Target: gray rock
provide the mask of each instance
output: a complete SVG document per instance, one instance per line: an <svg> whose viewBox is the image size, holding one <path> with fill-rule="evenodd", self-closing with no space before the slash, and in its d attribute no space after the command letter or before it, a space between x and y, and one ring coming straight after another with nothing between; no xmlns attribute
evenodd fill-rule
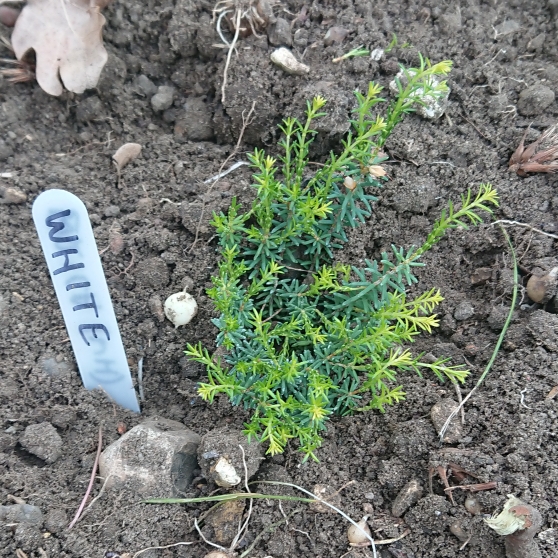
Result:
<svg viewBox="0 0 558 558"><path fill-rule="evenodd" d="M168 285L170 276L167 264L162 258L156 257L152 257L139 262L136 269L136 279L141 285L151 287L164 287Z"/></svg>
<svg viewBox="0 0 558 558"><path fill-rule="evenodd" d="M459 405L451 399L443 399L434 405L431 410L431 419L437 433L439 433L450 415ZM459 441L463 436L463 428L459 416L455 416L450 423L448 428L444 436L443 441L450 444Z"/></svg>
<svg viewBox="0 0 558 558"><path fill-rule="evenodd" d="M520 93L517 108L520 114L527 116L539 115L555 101L555 93L547 86L539 83L524 90Z"/></svg>
<svg viewBox="0 0 558 558"><path fill-rule="evenodd" d="M155 95L151 99L151 104L153 109L158 112L163 111L171 107L174 99L175 88L171 86L159 86Z"/></svg>
<svg viewBox="0 0 558 558"><path fill-rule="evenodd" d="M189 98L183 106L183 110L176 115L176 122L174 130L175 136L184 137L192 141L206 141L212 139L214 135L213 122L213 113L202 97L195 97Z"/></svg>
<svg viewBox="0 0 558 558"><path fill-rule="evenodd" d="M463 301L457 305L454 311L454 318L458 321L463 321L468 319L474 315L475 311L474 307L471 303L467 301Z"/></svg>
<svg viewBox="0 0 558 558"><path fill-rule="evenodd" d="M149 98L150 98L157 93L157 87L147 76L143 75L138 76L134 84L137 90L142 94Z"/></svg>
<svg viewBox="0 0 558 558"><path fill-rule="evenodd" d="M558 18L558 0L547 0L547 6L551 14L554 18Z"/></svg>
<svg viewBox="0 0 558 558"><path fill-rule="evenodd" d="M342 43L344 39L345 39L349 32L346 28L335 26L329 29L326 34L324 38L324 46L330 46L335 43Z"/></svg>
<svg viewBox="0 0 558 558"><path fill-rule="evenodd" d="M185 493L194 477L194 472L198 467L196 456L200 436L187 428L181 423L166 419L154 418L145 421L128 432L102 452L99 463L100 474L106 481L107 488L125 488L137 493L146 498L171 496Z"/></svg>
<svg viewBox="0 0 558 558"><path fill-rule="evenodd" d="M63 442L60 436L54 427L48 421L43 423L35 424L27 426L22 436L19 441L22 447L29 452L50 464L54 462L60 457L62 450Z"/></svg>
<svg viewBox="0 0 558 558"><path fill-rule="evenodd" d="M40 508L29 504L15 504L4 506L0 504L0 520L9 523L25 523L40 528L43 524L43 516Z"/></svg>
<svg viewBox="0 0 558 558"><path fill-rule="evenodd" d="M111 205L104 209L104 215L107 217L115 217L119 215L121 210L119 206L113 205Z"/></svg>
<svg viewBox="0 0 558 558"><path fill-rule="evenodd" d="M93 120L101 119L103 118L104 106L102 102L98 96L92 96L84 99L79 103L76 109L76 119L81 123L87 123Z"/></svg>
<svg viewBox="0 0 558 558"><path fill-rule="evenodd" d="M202 473L205 477L214 481L220 486L229 487L239 485L245 475L243 456L239 446L243 448L247 473L249 479L257 472L263 458L263 453L260 444L253 439L249 444L245 435L238 431L225 428L213 430L204 435L198 449L198 459Z"/></svg>
<svg viewBox="0 0 558 558"><path fill-rule="evenodd" d="M275 46L292 46L292 38L290 26L289 22L282 18L277 18L276 22L268 27L268 38L270 43Z"/></svg>
<svg viewBox="0 0 558 558"><path fill-rule="evenodd" d="M403 487L392 504L392 515L395 517L401 517L405 512L409 508L422 498L423 488L417 479L413 479Z"/></svg>
<svg viewBox="0 0 558 558"><path fill-rule="evenodd" d="M531 52L540 52L544 45L546 38L545 32L539 34L529 41L527 46L527 50Z"/></svg>

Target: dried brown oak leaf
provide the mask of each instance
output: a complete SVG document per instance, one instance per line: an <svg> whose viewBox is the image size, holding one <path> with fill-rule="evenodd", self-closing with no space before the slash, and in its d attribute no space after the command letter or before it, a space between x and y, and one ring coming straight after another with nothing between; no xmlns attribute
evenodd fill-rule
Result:
<svg viewBox="0 0 558 558"><path fill-rule="evenodd" d="M527 173L534 172L544 172L551 173L558 172L558 132L556 126L552 126L543 132L537 140L526 147L524 144L528 129L525 132L518 147L512 156L509 162L509 170L516 173L520 176L527 176Z"/></svg>
<svg viewBox="0 0 558 558"><path fill-rule="evenodd" d="M41 88L50 95L59 96L63 91L63 85L70 91L81 94L87 89L95 87L108 57L102 42L102 28L106 20L98 8L103 5L89 0L28 0L17 20L11 39L16 56L20 61L30 49L34 49L36 56L36 78Z"/></svg>

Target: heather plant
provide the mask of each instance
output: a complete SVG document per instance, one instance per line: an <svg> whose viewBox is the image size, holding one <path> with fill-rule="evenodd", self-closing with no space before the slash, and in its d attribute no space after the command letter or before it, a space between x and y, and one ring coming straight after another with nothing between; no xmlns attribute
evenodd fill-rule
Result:
<svg viewBox="0 0 558 558"><path fill-rule="evenodd" d="M395 246L361 268L336 262L334 254L348 244L348 230L362 225L371 214L375 191L387 178L381 163L386 159L381 150L397 123L420 104L446 93L447 83L430 81L433 75L445 75L452 69L449 60L434 65L422 57L418 68L404 69L405 85L397 81L398 95L388 104L384 116L372 114L378 104L388 102L380 97L381 87L372 82L365 94L357 92L351 128L338 153L333 153L317 171L309 170L309 148L316 136L311 123L321 116L326 100L319 96L308 102L305 121L287 117L282 124L281 156L275 159L257 148L250 158L254 173L256 195L251 207L245 210L234 199L227 214L214 215L221 260L209 294L221 316L213 320L219 331L216 341L223 356L213 356L201 345L188 345L186 355L205 365L209 379L199 385L199 394L211 403L218 394L226 394L233 403L251 411L251 418L245 426L246 435L267 443L270 455L282 452L290 439L296 439L304 455L315 459L326 424L332 415L342 416L375 409L380 410L403 399L405 394L396 381L397 371L429 372L443 381L463 382L468 373L463 367L450 365L444 357L428 363L405 347L421 332L429 333L440 324L433 310L443 300L439 289L431 289L410 300L405 287L417 282L413 268L424 265L419 259L450 229L480 223L479 211L491 212L489 205L497 205L497 192L489 185L481 185L477 194L465 193L458 209L450 201L421 247L400 248Z"/></svg>

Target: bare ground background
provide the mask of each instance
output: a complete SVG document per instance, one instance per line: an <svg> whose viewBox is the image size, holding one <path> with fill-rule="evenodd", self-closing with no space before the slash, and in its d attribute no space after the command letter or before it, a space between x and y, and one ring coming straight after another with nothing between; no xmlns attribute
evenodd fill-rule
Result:
<svg viewBox="0 0 558 558"><path fill-rule="evenodd" d="M16 86L0 80L0 172L13 172L13 179L0 178L0 188L16 187L27 195L27 203L0 205L0 421L0 504L12 494L40 507L48 520L41 530L0 529L0 556L14 556L18 547L32 557L102 557L106 551L135 552L145 547L198 539L189 529L204 506L137 506L131 494L107 492L72 531L65 530L85 491L95 454L98 426L103 425L106 444L118 438L116 423L123 421L130 427L154 415L180 421L200 434L224 425L241 428L245 415L222 400L210 407L196 396L196 382L204 373L182 357L185 344L200 341L214 347L213 307L204 293L216 268L215 240L206 224L194 249L190 251L203 200L209 212L226 208L234 195L245 205L253 198L249 168L235 170L210 193L203 181L216 173L236 142L245 112L256 102L254 122L247 128L239 159L256 145L275 152L280 118L301 113L305 100L320 92L329 100L328 115L321 124L316 161L340 142L353 101L352 91L375 79L385 86L397 70L397 63L416 64L418 51L434 60L454 60L448 116L432 123L411 115L388 141L390 177L367 225L355 232L341 259L355 263L376 256L392 243L405 246L422 241L447 201L483 182L492 182L502 198L496 218L520 220L552 234L558 233L558 177L543 174L522 178L508 172L507 162L527 126L531 125L530 140L558 118L558 104L548 92L558 90L557 2L474 0L468 2L416 1L287 1L275 7L275 14L290 22L303 13L291 30L296 40L293 50L312 68L308 76L289 76L271 64L268 36L243 38L231 63L225 104L219 98L225 57L211 19L212 2L181 0L116 0L106 11L105 41L111 56L97 89L80 96L47 97L35 83ZM453 506L436 478L433 495L428 494L428 465L439 449L430 417L431 406L444 397L456 397L452 387L409 375L401 375L408 399L382 415L377 413L331 421L317 463L304 463L294 448L268 461L272 477L288 479L310 489L318 482L339 488L351 480L357 481L341 492L341 508L357 520L372 506L376 539L396 537L410 526L411 533L396 544L381 548L381 557L504 557L503 542L463 507L465 495L456 490ZM484 513L496 511L511 492L537 507L545 519L539 544L544 558L557 557L558 399L545 399L558 380L558 321L551 309L518 307L506 342L486 383L467 407L463 436L455 448L466 451L468 467L484 481L498 481L498 489L478 494ZM116 409L100 394L83 390L31 218L31 203L40 192L57 186L79 195L88 208L100 251L109 245L109 236L119 230L126 245L119 255L108 249L102 257L131 368L143 357L146 399L141 417ZM450 233L425 259L416 293L439 286L445 298L439 310L443 325L434 335L421 337L415 349L452 357L454 363L469 362L472 372L464 393L473 386L491 354L510 301L510 256L498 230L484 226ZM302 504L298 513L275 533L265 533L250 555L254 556L340 557L347 551L345 522L337 515L315 514ZM165 298L191 281L201 311L190 325L177 330L150 311L150 297ZM557 266L556 240L514 227L509 231L519 256L523 276L536 267ZM18 442L26 425L51 422L64 441L63 455L51 465L26 452ZM400 519L390 517L391 503L409 479L417 477L426 489L422 499ZM395 48L379 62L364 57L333 65L331 59L361 44L374 49L388 46L393 33L410 48ZM119 189L110 157L118 146L129 141L143 144L142 156L124 171ZM258 502L245 544L282 516L277 503ZM166 111L153 111L146 76L153 84L175 86L174 104ZM143 557L203 556L208 548L200 544L144 553ZM324 46L324 35L334 24L350 31L342 45ZM447 526L458 520L473 538L465 549ZM461 303L470 303L474 313L462 321L453 317ZM473 285L472 275L487 267L487 280ZM208 494L212 487L192 486L192 495Z"/></svg>

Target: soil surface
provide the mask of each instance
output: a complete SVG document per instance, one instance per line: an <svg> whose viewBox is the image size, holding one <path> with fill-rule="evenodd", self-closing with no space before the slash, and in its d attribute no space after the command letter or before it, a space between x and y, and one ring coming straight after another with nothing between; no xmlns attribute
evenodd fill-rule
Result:
<svg viewBox="0 0 558 558"><path fill-rule="evenodd" d="M96 452L99 425L103 427L104 447L118 438L117 423L124 422L129 429L146 418L158 416L182 422L200 435L225 426L241 429L246 415L223 399L209 406L195 392L204 371L184 358L184 345L200 341L213 350L216 330L209 320L217 314L205 292L217 269L216 242L208 220L212 212L226 209L234 195L245 205L253 199L250 168L242 165L212 188L207 182L234 150L246 115L254 103L254 114L232 163L257 146L277 154L278 124L285 115L301 115L306 100L321 92L329 101L313 156L317 162L340 144L354 100L352 92L374 80L386 87L401 64L416 65L419 51L434 61L452 59L447 115L433 122L411 114L387 142L389 177L368 224L352 233L350 246L339 258L357 265L392 245L420 244L448 201L487 181L496 187L502 201L495 218L523 222L552 235L558 234L558 177L546 173L522 178L508 171L507 162L528 126L528 142L558 119L557 2L528 0L448 2L437 0L326 0L322 1L286 0L274 4L275 17L286 21L239 40L229 68L224 102L221 92L226 55L212 17L213 2L202 0L115 0L106 10L104 38L110 57L97 88L80 96L48 97L35 82L15 85L0 79L0 166L2 194L0 237L0 504L13 504L10 494L40 508L46 520L41 529L4 524L0 530L0 555L39 557L103 557L107 551L134 554L144 548L197 540L193 545L146 551L141 557L203 556L210 550L193 530L193 520L210 506L144 505L132 494L106 490L71 531L66 528L85 494ZM429 376L399 375L408 398L385 412L331 420L317 462L305 462L294 447L264 463L266 479L289 480L311 491L317 483L339 490L339 507L356 520L368 514L375 539L405 538L377 548L383 558L505 557L504 541L464 507L467 492L455 489L452 504L436 475L429 495L429 465L457 463L480 479L466 477L461 483L497 481L497 488L476 494L483 514L499 511L510 493L537 507L544 518L538 545L544 558L558 556L558 398L547 397L558 382L558 320L552 306L535 305L521 295L507 337L484 384L467 405L462 433L456 443L439 446L429 412L440 399L457 398L454 388ZM142 358L144 400L141 416L114 407L100 391L87 392L82 386L31 216L31 205L39 192L60 187L78 195L88 207L133 376ZM510 251L497 227L484 226L451 232L425 257L413 295L438 286L445 298L439 309L442 325L432 335L422 335L413 349L468 365L472 373L461 394L469 393L490 359L511 301L512 279ZM240 554L260 535L249 557L309 557L372 556L371 550L351 549L347 543L347 524L338 514L320 513L305 504L257 501ZM556 238L514 225L507 228L518 254L523 284L532 271L558 266ZM195 321L177 330L160 315L160 301L186 286L200 304ZM42 459L23 448L25 427L49 422L63 441L59 456L47 452ZM292 42L293 53L311 68L305 76L288 75L269 61L277 45ZM421 498L397 518L390 513L397 494L413 478L424 488ZM142 155L117 175L110 157L126 141L143 145ZM357 46L386 49L395 33L399 43L378 61L365 56L333 64L331 60ZM158 86L174 87L172 105L150 102ZM348 32L342 43L324 44L326 32L337 25ZM216 487L197 478L188 495L209 495ZM448 529L459 521L462 541ZM91 495L98 496L103 482L97 478ZM25 193L27 200L15 199L9 188ZM284 513L297 512L276 529ZM224 38L233 40L223 18Z"/></svg>

